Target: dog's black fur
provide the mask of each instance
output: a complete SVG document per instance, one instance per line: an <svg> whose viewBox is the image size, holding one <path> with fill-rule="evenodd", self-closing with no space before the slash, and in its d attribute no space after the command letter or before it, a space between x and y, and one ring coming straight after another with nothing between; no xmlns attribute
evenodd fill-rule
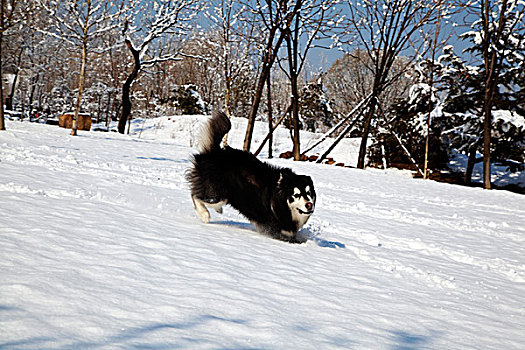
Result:
<svg viewBox="0 0 525 350"><path fill-rule="evenodd" d="M221 148L220 144L224 135L231 129L231 122L223 112L216 112L208 122L204 131L201 136L201 151L193 157L193 167L187 174L195 209L203 222L209 222L209 213L204 204L215 208L218 212L222 212L222 204L229 204L250 220L256 226L257 230L278 239L290 242L302 242L297 236L297 232L304 224L313 212L316 198L313 182L309 176L295 174L291 169L273 166L262 162L251 153L229 147Z"/></svg>

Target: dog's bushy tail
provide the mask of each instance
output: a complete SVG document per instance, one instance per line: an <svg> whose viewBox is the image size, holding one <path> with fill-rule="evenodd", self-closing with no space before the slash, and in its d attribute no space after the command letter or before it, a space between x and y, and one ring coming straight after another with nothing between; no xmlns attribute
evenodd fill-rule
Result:
<svg viewBox="0 0 525 350"><path fill-rule="evenodd" d="M230 131L231 127L231 122L224 112L220 111L214 111L211 118L208 121L201 133L199 140L199 152L204 153L209 152L215 149L220 147L220 144L224 135Z"/></svg>

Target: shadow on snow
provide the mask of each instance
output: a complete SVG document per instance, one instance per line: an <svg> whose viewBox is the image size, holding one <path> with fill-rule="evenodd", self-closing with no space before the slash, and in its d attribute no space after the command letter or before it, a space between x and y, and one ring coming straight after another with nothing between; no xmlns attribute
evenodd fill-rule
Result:
<svg viewBox="0 0 525 350"><path fill-rule="evenodd" d="M346 248L345 244L340 242L326 240L322 238L318 237L319 233L318 231L314 232L308 228L304 228L299 231L298 236L307 240L308 241L312 241L320 247L327 248ZM241 222L230 220L213 221L212 224L217 224L221 225L228 226L250 231L257 232L255 228L251 223Z"/></svg>

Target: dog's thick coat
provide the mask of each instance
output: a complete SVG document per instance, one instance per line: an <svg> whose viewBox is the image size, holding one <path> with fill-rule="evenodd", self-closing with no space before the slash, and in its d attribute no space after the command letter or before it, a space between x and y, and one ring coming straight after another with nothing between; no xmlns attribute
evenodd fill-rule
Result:
<svg viewBox="0 0 525 350"><path fill-rule="evenodd" d="M193 166L186 176L190 184L192 198L196 212L203 222L208 223L211 218L206 206L214 208L217 212L221 213L223 204L229 204L250 220L259 231L285 241L298 242L297 232L306 222L314 210L316 196L312 180L309 176L295 174L292 170L273 166L262 162L251 153L229 147L221 148L220 144L224 135L231 129L231 122L223 112L216 112L208 122L200 138L200 150L193 158Z"/></svg>

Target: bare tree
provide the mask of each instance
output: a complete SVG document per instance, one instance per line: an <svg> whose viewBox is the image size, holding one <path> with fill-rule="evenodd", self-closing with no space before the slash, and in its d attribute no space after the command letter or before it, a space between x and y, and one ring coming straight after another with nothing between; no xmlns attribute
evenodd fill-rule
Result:
<svg viewBox="0 0 525 350"><path fill-rule="evenodd" d="M73 123L71 135L77 135L78 121L78 116L81 106L88 56L93 51L104 51L106 44L104 41L98 41L101 35L117 27L117 23L124 0L119 0L121 7L116 1L94 0L41 0L42 5L48 13L52 25L47 29L42 29L42 31L54 37L67 42L71 47L80 51L80 67L78 79L76 104L74 110Z"/></svg>
<svg viewBox="0 0 525 350"><path fill-rule="evenodd" d="M245 41L242 36L244 23L240 18L242 17L245 7L237 1L231 0L220 0L211 7L207 17L212 21L213 25L212 30L217 31L218 36L217 49L218 56L211 58L220 62L224 87L225 91L224 96L224 106L226 114L230 117L230 102L232 95L232 86L240 71L249 63L245 54L249 51L248 45L243 45Z"/></svg>
<svg viewBox="0 0 525 350"><path fill-rule="evenodd" d="M133 10L125 19L123 30L124 41L133 57L133 67L122 87L122 111L119 118L118 131L124 134L126 124L131 113L131 107L130 90L141 69L145 66L153 65L158 63L180 59L183 53L173 45L163 42L167 45L158 45L167 35L180 36L185 35L190 29L190 21L198 14L201 1L197 0L172 1L168 0L157 0L144 2L139 0L135 1L131 0L129 5Z"/></svg>
<svg viewBox="0 0 525 350"><path fill-rule="evenodd" d="M291 25L284 29L287 53L286 60L289 66L284 70L289 78L291 90L291 106L293 137L293 155L295 160L299 160L301 155L300 148L300 135L299 131L300 127L299 114L299 77L307 61L307 55L310 49L314 46L316 41L327 38L337 26L340 16L340 12L336 5L340 2L336 0L306 0L302 2L298 1L301 8L291 21Z"/></svg>
<svg viewBox="0 0 525 350"><path fill-rule="evenodd" d="M369 68L371 63L365 50L357 49L335 61L331 67L326 72L323 79L330 97L334 100L335 106L340 112L350 111L352 108L366 97L371 89L373 81Z"/></svg>
<svg viewBox="0 0 525 350"><path fill-rule="evenodd" d="M388 76L396 58L403 53L409 54L408 49L412 46L423 45L422 36L426 35L424 30L426 25L433 22L441 11L446 11L442 4L446 0L383 0L373 1L367 0L361 1L349 0L349 19L351 31L351 44L357 44L366 51L372 64L368 68L373 77L372 90L372 98L365 117L357 168L365 168L366 147L372 121L375 114L376 102L387 86L393 83L399 75L392 77ZM416 52L421 51L416 48Z"/></svg>
<svg viewBox="0 0 525 350"><path fill-rule="evenodd" d="M2 43L4 37L9 30L16 30L17 27L33 15L36 5L35 1L13 0L0 0L0 130L5 130L4 109L4 99L2 65L2 58L4 55L2 52Z"/></svg>
<svg viewBox="0 0 525 350"><path fill-rule="evenodd" d="M234 90L238 82L241 81L248 71L252 71L251 62L251 56L254 52L254 43L250 40L245 40L246 37L253 37L253 33L254 27L242 19L247 7L238 1L232 0L221 0L212 3L207 16L213 24L211 29L215 34L212 39L213 45L207 56L212 62L208 63L212 67L216 65L221 87L221 95L227 116L231 117L232 102L236 104L238 101L231 101L236 97ZM225 135L224 144L227 143L228 135Z"/></svg>
<svg viewBox="0 0 525 350"><path fill-rule="evenodd" d="M288 29L291 25L294 18L298 13L302 5L302 1L274 0L256 0L254 5L252 1L246 1L247 8L253 15L253 22L260 25L261 31L260 36L264 38L264 43L262 47L262 61L250 112L248 116L248 123L244 142L243 149L249 151L251 144L255 120L261 100L264 87L283 41L288 34Z"/></svg>

